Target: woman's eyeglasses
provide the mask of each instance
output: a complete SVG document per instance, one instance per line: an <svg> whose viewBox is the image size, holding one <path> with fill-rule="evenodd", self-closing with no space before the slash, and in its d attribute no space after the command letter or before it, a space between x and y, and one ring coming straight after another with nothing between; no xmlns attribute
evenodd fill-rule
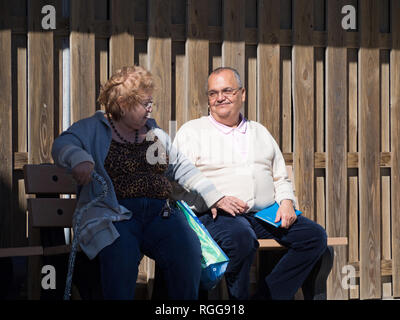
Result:
<svg viewBox="0 0 400 320"><path fill-rule="evenodd" d="M148 111L152 108L153 104L153 101L152 100L148 100L150 101L146 101L139 104L142 105L146 111Z"/></svg>

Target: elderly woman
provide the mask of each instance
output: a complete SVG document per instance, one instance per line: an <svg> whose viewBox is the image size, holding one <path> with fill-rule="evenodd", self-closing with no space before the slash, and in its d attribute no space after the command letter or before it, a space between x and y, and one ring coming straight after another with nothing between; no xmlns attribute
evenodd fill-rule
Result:
<svg viewBox="0 0 400 320"><path fill-rule="evenodd" d="M95 198L101 191L101 186L90 178L93 169L105 179L110 189L105 199L92 207L85 212L81 222L80 247L90 259L99 256L102 287L104 299L133 299L139 263L143 254L155 259L162 270L170 299L197 299L201 270L201 250L199 240L188 224L184 216L174 206L170 206L168 200L172 190L171 181L175 181L188 190L196 192L213 211L219 208L231 213L241 213L247 209L246 204L240 200L229 196L225 197L178 151L174 150L167 134L159 128L154 120L149 118L153 105L152 96L154 85L151 73L138 66L122 68L115 73L101 89L98 101L106 111L98 111L91 117L76 122L53 142L52 156L56 164L71 169L74 178L78 184L78 209Z"/></svg>

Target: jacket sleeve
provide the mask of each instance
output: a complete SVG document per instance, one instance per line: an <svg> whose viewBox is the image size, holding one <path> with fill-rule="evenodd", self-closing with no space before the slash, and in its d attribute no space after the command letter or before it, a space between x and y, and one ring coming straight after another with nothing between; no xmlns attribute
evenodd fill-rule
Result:
<svg viewBox="0 0 400 320"><path fill-rule="evenodd" d="M217 201L224 197L222 193L218 191L213 183L203 175L199 169L195 167L193 163L174 145L172 144L169 136L163 131L163 139L165 139L165 143L169 156L169 164L167 172L169 179L177 182L186 192L195 193L193 196L200 195L208 208L212 207Z"/></svg>
<svg viewBox="0 0 400 320"><path fill-rule="evenodd" d="M76 123L69 128L69 129L65 131L58 137L54 140L52 148L52 156L55 163L59 166L64 167L70 169L74 168L79 163L87 161L95 163L93 157L85 150L83 142L77 131L79 131L79 123Z"/></svg>

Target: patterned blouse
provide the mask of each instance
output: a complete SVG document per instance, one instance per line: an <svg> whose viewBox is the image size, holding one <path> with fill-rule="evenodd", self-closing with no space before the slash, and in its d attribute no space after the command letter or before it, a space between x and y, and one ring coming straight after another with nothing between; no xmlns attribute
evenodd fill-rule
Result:
<svg viewBox="0 0 400 320"><path fill-rule="evenodd" d="M146 197L160 199L167 199L170 195L172 191L172 187L170 182L164 174L168 166L168 158L166 155L166 164L150 164L146 158L146 153L149 147L158 140L156 136L154 141L144 141L140 143L123 143L112 140L104 165L113 183L116 194L118 199L127 198Z"/></svg>

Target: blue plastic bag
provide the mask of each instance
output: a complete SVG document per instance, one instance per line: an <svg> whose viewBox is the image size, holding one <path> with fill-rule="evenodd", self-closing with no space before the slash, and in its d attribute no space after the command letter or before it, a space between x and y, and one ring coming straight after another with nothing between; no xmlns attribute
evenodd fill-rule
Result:
<svg viewBox="0 0 400 320"><path fill-rule="evenodd" d="M225 273L229 260L229 259L223 251L214 240L198 218L184 201L177 201L177 206L184 214L190 226L196 233L201 243L202 255L202 271L200 288L206 290L210 290L215 287Z"/></svg>

